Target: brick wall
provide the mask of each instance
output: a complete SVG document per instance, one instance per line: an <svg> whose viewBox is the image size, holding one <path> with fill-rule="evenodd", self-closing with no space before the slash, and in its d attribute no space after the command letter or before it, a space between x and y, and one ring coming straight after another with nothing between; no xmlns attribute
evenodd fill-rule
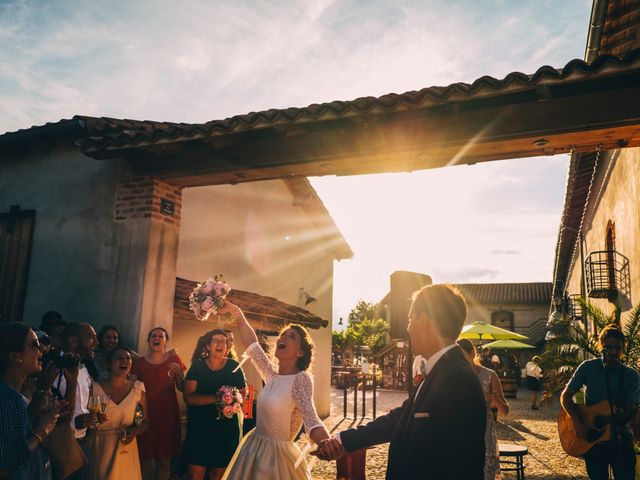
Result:
<svg viewBox="0 0 640 480"><path fill-rule="evenodd" d="M640 0L610 0L602 39L600 47L600 54L611 54L620 57L622 57L634 49L640 47Z"/></svg>
<svg viewBox="0 0 640 480"><path fill-rule="evenodd" d="M137 177L119 180L114 212L114 221L123 221L144 218L149 218L153 221L159 221L179 228L181 215L181 188L167 183L157 178L151 177Z"/></svg>

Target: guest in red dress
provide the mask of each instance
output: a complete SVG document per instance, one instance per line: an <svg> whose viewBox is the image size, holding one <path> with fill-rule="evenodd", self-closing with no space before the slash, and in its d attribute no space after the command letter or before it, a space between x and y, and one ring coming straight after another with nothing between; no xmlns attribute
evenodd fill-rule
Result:
<svg viewBox="0 0 640 480"><path fill-rule="evenodd" d="M181 425L176 390L183 391L185 365L175 351L167 352L166 348L169 337L168 333L163 327L158 327L151 330L148 335L148 342L149 348L144 357L136 358L131 373L137 375L139 380L145 384L149 412L145 412L145 416L149 417L150 425L147 431L139 437L139 453L142 466L143 478L148 479L165 480L169 479L171 458L180 454L181 446Z"/></svg>

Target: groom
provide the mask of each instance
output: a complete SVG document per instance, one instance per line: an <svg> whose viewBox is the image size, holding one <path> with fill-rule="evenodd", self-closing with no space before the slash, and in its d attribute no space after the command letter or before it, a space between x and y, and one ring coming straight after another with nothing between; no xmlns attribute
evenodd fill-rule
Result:
<svg viewBox="0 0 640 480"><path fill-rule="evenodd" d="M424 381L419 384L414 395L397 408L363 426L343 431L320 444L317 451L318 457L325 460L338 459L345 451L350 452L390 441L386 479L483 480L485 457L484 437L486 421L486 409L484 396L478 378L455 343L460 333L466 317L466 304L463 296L452 286L440 284L427 286L414 293L409 315L408 331L414 353L422 355L426 360L421 367Z"/></svg>

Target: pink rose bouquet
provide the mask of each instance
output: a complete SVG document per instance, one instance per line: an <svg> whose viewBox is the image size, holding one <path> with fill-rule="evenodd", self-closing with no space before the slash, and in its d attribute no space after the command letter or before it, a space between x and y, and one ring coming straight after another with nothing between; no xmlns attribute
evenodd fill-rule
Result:
<svg viewBox="0 0 640 480"><path fill-rule="evenodd" d="M207 279L206 282L200 284L194 289L189 298L190 310L193 311L197 319L203 321L207 319L209 315L217 313L217 309L223 306L226 298L231 288L221 273L212 278Z"/></svg>
<svg viewBox="0 0 640 480"><path fill-rule="evenodd" d="M214 403L218 409L218 419L221 419L222 417L231 418L237 413L242 412L242 404L243 398L240 392L236 387L222 386L216 394L217 401Z"/></svg>

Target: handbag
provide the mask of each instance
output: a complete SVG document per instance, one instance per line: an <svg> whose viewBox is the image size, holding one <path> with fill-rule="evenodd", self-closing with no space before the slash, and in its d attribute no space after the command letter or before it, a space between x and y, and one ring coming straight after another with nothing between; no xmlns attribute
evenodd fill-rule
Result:
<svg viewBox="0 0 640 480"><path fill-rule="evenodd" d="M66 478L84 466L88 463L85 455L83 451L75 437L74 433L69 422L65 422L56 426L52 432L43 439L42 445L51 460L55 479L62 480Z"/></svg>

